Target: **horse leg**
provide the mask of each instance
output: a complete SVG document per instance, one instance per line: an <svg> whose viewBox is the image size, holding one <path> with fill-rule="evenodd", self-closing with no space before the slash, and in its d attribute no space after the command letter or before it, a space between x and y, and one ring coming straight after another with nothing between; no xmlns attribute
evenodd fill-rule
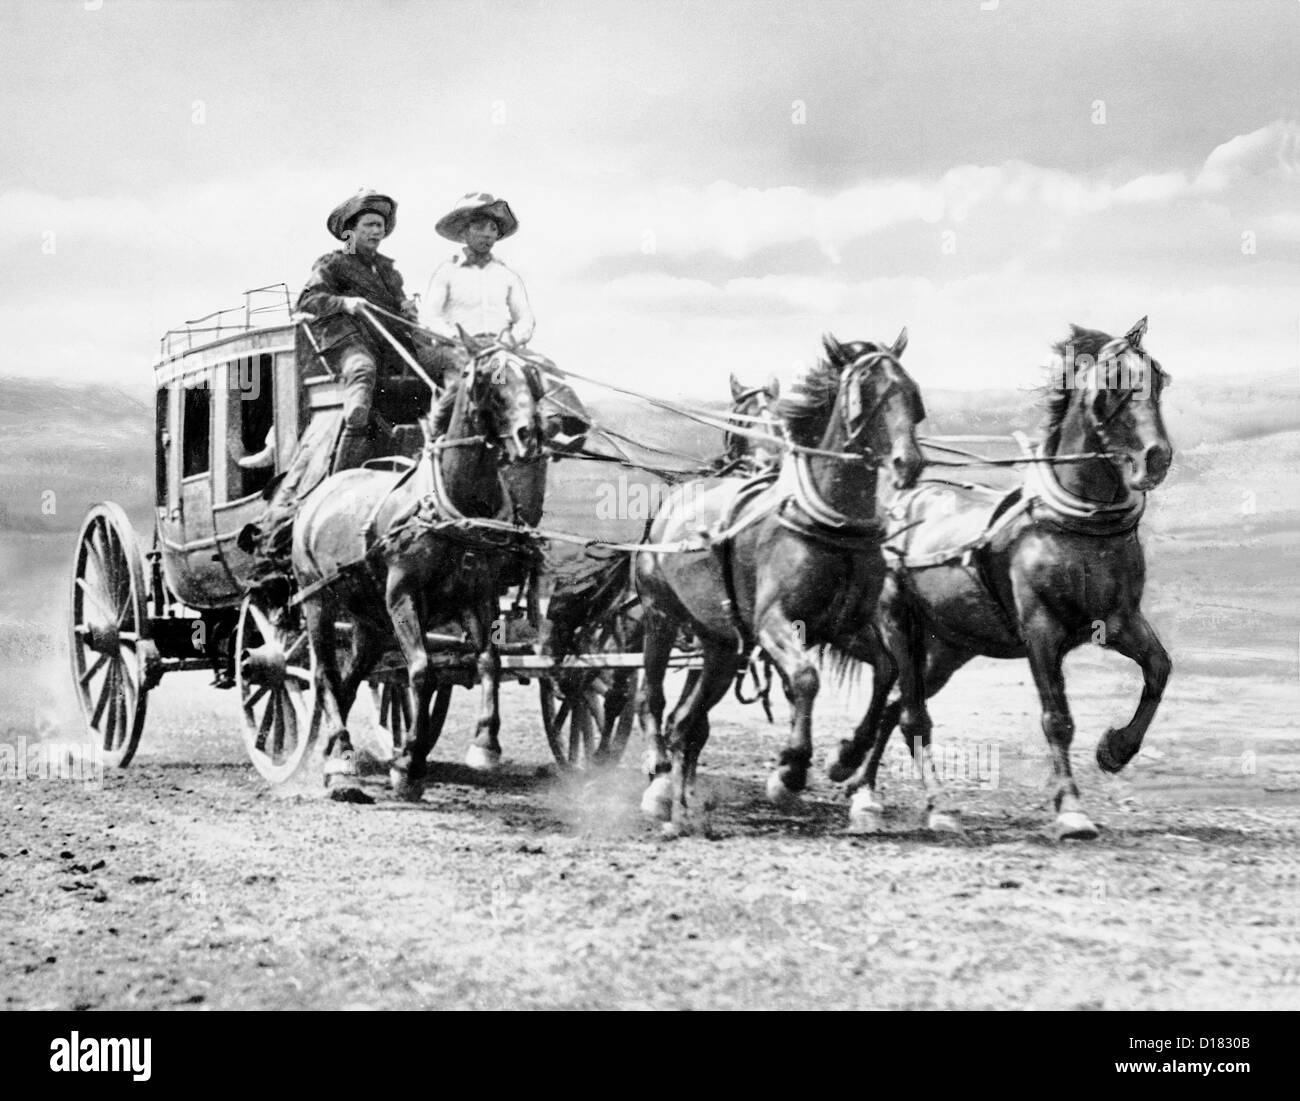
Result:
<svg viewBox="0 0 1300 1101"><path fill-rule="evenodd" d="M668 720L668 747L671 754L672 802L672 832L687 832L695 825L696 790L696 773L699 756L709 736L708 712L725 696L733 681L737 669L733 642L703 639L703 665L699 675L684 693Z"/></svg>
<svg viewBox="0 0 1300 1101"><path fill-rule="evenodd" d="M663 616L647 608L643 647L644 681L638 710L643 731L647 739L645 766L650 782L641 799L641 810L646 816L667 822L672 812L671 764L663 734L663 714L665 705L664 680L675 636L674 626ZM688 689L698 681L694 669L688 681Z"/></svg>
<svg viewBox="0 0 1300 1101"><path fill-rule="evenodd" d="M812 759L812 709L820 684L817 667L807 651L802 635L779 607L772 607L763 615L758 634L759 642L776 664L791 698L792 710L790 734L786 746L779 755L778 766L769 776L766 786L767 797L775 804L785 805L796 799L806 786L808 769Z"/></svg>
<svg viewBox="0 0 1300 1101"><path fill-rule="evenodd" d="M1057 814L1054 829L1058 839L1090 840L1097 836L1097 829L1082 809L1079 792L1071 771L1069 752L1074 732L1074 723L1069 710L1062 669L1063 660L1070 647L1066 631L1046 610L1041 609L1022 619L1022 632L1026 642L1030 667L1041 701L1043 731L1049 745L1056 789L1054 798Z"/></svg>
<svg viewBox="0 0 1300 1101"><path fill-rule="evenodd" d="M483 772L495 772L500 768L501 748L498 740L500 723L499 694L501 661L492 624L493 618L491 607L480 608L477 614L466 618L465 627L472 643L479 651L476 666L481 689L480 703L474 738L467 751L465 760L468 767Z"/></svg>
<svg viewBox="0 0 1300 1101"><path fill-rule="evenodd" d="M1140 749L1145 735L1159 706L1172 666L1167 652L1152 628L1139 610L1107 628L1105 645L1133 661L1142 669L1144 684L1140 701L1132 719L1124 727L1108 729L1097 746L1096 759L1103 771L1114 773L1123 768Z"/></svg>
<svg viewBox="0 0 1300 1101"><path fill-rule="evenodd" d="M335 625L338 612L335 601L325 597L305 602L304 611L310 642L317 656L316 688L322 720L328 723L329 735L325 748L324 782L328 797L334 801L370 805L375 800L362 789L358 778L350 736L344 724L351 699L337 664L337 645Z"/></svg>
<svg viewBox="0 0 1300 1101"><path fill-rule="evenodd" d="M873 743L889 693L897 680L897 665L880 640L878 628L872 623L844 649L853 657L870 665L873 671L871 700L867 711L849 739L841 739L837 752L829 759L827 765L829 777L833 782L841 783L851 778L859 769Z"/></svg>
<svg viewBox="0 0 1300 1101"><path fill-rule="evenodd" d="M390 572L386 601L391 621L406 662L414 709L413 720L400 754L390 763L390 785L397 796L405 801L418 802L422 798L427 756L431 747L430 703L436 680L435 671L431 668L420 604L417 597L405 580L394 572Z"/></svg>
<svg viewBox="0 0 1300 1101"><path fill-rule="evenodd" d="M932 725L925 701L945 685L953 673L970 658L926 636L915 614L901 603L882 604L881 624L884 647L896 661L899 683L899 698L883 709L879 731L871 742L871 753L864 767L847 783L853 794L850 806L850 828L858 832L874 832L880 828L884 807L876 788L879 765L893 727L897 724L904 734L927 796L927 829L959 833L961 825L936 772L930 747Z"/></svg>
<svg viewBox="0 0 1300 1101"><path fill-rule="evenodd" d="M357 619L353 624L353 646L352 663L347 674L342 680L337 702L342 720L346 723L360 686L379 657L374 632L361 621Z"/></svg>

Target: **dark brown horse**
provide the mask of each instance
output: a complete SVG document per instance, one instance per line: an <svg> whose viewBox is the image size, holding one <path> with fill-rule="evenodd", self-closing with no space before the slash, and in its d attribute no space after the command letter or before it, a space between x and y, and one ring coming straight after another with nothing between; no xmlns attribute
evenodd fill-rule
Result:
<svg viewBox="0 0 1300 1101"><path fill-rule="evenodd" d="M779 803L793 798L804 788L812 755L812 710L820 679L810 647L827 643L861 658L868 652L860 633L868 629L885 572L876 507L877 466L886 466L899 488L913 483L922 465L914 429L924 415L917 387L897 361L907 343L905 330L893 346L825 340L826 357L787 401L791 438L801 448L786 458L779 481L752 495L744 478L678 486L664 502L649 532L650 542L675 544L711 531L715 549L694 554L641 550L633 566L645 613L643 724L653 742L653 774L642 809L682 830L691 824L697 762L709 734L708 713L730 687L741 658L756 641L776 663L793 703L792 735L768 784L768 796ZM672 647L682 624L694 634L703 652L703 664L663 726L664 677Z"/></svg>
<svg viewBox="0 0 1300 1101"><path fill-rule="evenodd" d="M399 797L415 800L421 797L428 753L432 746L430 704L437 679L427 635L441 624L459 622L475 654L482 697L475 737L467 759L475 767L493 767L500 757L498 696L500 661L493 625L506 578L519 573L520 548L469 525L456 525L459 518L516 518L503 472L508 463L530 463L540 454L543 440L538 381L529 364L507 352L488 349L469 361L446 434L428 444L413 468L401 474L362 467L329 477L305 502L294 523L293 564L300 590L317 668L317 690L323 717L331 722L327 756L348 764L352 745L344 724L359 686L394 640L403 652L414 701L414 720L402 752L392 764L391 783ZM353 625L353 657L345 677L338 666L335 623L345 618ZM332 797L360 802L357 783L347 766L335 769Z"/></svg>
<svg viewBox="0 0 1300 1101"><path fill-rule="evenodd" d="M849 781L852 825L866 832L877 829L883 809L876 792L877 769L891 730L896 723L907 738L929 796L932 825L951 824L929 750L931 723L925 704L971 657L1027 658L1042 706L1042 725L1051 753L1055 786L1056 834L1063 838L1093 839L1097 829L1083 810L1068 756L1074 731L1061 666L1067 652L1092 640L1138 663L1145 683L1135 715L1125 726L1105 732L1095 756L1103 771L1118 772L1138 751L1159 704L1171 667L1169 656L1140 610L1146 563L1136 530L1147 492L1162 483L1173 455L1159 404L1169 376L1141 347L1146 318L1120 338L1076 327L1055 349L1061 358L1048 392L1045 430L1035 454L1050 461L1033 465L1019 498L1007 498L985 544L945 561L945 550L978 540L987 522L988 504L964 489L935 485L917 489L906 519L920 522L906 537L901 566L891 571L882 591L879 618L882 638L893 660L876 663L871 706L853 739L842 743L831 769L832 779ZM885 706L897 669L899 698Z"/></svg>

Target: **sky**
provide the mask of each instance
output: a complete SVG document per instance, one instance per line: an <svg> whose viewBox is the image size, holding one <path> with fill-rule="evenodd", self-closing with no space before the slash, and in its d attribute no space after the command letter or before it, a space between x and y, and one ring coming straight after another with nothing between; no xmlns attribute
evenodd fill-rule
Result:
<svg viewBox="0 0 1300 1101"><path fill-rule="evenodd" d="M415 292L456 248L432 229L462 193L484 190L508 199L522 226L496 253L523 276L539 323L531 346L571 369L665 396L725 397L729 372L751 381L786 376L818 353L821 334L886 341L908 326L906 364L922 387L1033 386L1047 348L1074 322L1119 334L1148 314L1147 347L1176 378L1214 381L1286 372L1300 384L1300 2L1269 0L798 2L504 2L3 0L0 4L0 323L9 351L0 374L147 387L163 330L241 301L244 289L285 280L296 292L318 256L336 246L323 226L329 209L364 185L398 199L397 229L383 246Z"/></svg>

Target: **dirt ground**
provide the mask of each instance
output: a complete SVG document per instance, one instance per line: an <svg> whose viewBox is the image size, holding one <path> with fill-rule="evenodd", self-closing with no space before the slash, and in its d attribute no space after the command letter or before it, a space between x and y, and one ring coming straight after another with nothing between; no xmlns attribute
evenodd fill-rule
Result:
<svg viewBox="0 0 1300 1101"><path fill-rule="evenodd" d="M95 789L69 780L11 780L0 786L0 995L6 1008L946 1008L1247 1009L1300 1007L1300 786L1295 677L1177 674L1143 754L1121 778L1104 777L1091 762L1098 734L1136 702L1139 677L1119 659L1093 651L1071 657L1068 667L1079 732L1074 759L1088 810L1103 828L1095 843L1051 841L1046 762L1024 663L974 662L934 704L941 765L962 810L967 833L958 839L921 830L921 796L900 755L888 758L889 832L866 838L846 834L846 800L819 768L803 809L781 813L765 803L762 784L783 736L752 706L720 705L701 768L712 802L708 835L668 841L638 815L638 741L619 770L596 781L558 778L549 765L532 686L504 689L506 769L485 779L461 767L472 697L459 692L423 804L397 804L374 778L375 807L353 807L271 792L243 758L235 695L207 689L203 673L174 675L155 692L138 759ZM820 752L850 727L861 696L828 689L817 714Z"/></svg>
<svg viewBox="0 0 1300 1101"><path fill-rule="evenodd" d="M1102 730L1132 714L1141 678L1122 658L1087 647L1066 662L1077 731L1074 760L1086 807L1103 832L1093 843L1051 841L1045 745L1025 662L973 661L932 703L939 763L967 826L960 839L921 831L921 792L899 755L887 759L888 833L868 838L847 835L847 802L821 770L821 757L861 714L863 694L825 687L816 711L817 769L803 810L779 813L763 800L763 782L783 742L784 703L775 726L730 700L718 707L700 771L713 805L707 834L668 842L640 814L636 740L621 769L596 782L558 778L550 765L533 686L503 689L505 771L486 780L462 768L472 698L458 692L423 803L396 804L375 777L376 806L352 807L272 792L245 760L235 693L212 690L204 673L170 674L153 694L137 760L99 786L0 777L0 1005L7 1008L558 1007L1300 1008L1300 513L1296 510L1300 431L1199 444L1195 418L1223 408L1239 427L1249 422L1221 397L1201 409L1192 390L1176 422L1185 446L1142 522L1151 576L1143 606L1172 653L1175 671L1143 752L1119 778L1100 775L1091 756ZM74 486L61 495L60 529L0 532L0 752L24 739L80 737L66 660L66 597L78 507ZM560 530L590 531L590 485L554 498L570 510L554 521ZM83 475L90 493L110 496L107 461ZM1254 396L1255 406L1288 410L1280 396ZM149 449L135 466L146 489Z"/></svg>

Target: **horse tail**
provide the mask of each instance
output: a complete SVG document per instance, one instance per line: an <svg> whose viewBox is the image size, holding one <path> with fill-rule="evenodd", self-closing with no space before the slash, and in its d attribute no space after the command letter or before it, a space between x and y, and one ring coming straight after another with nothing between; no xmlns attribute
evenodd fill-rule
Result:
<svg viewBox="0 0 1300 1101"><path fill-rule="evenodd" d="M832 645L828 644L822 647L819 654L819 665L824 669L828 669L837 688L855 689L860 684L865 663L847 652Z"/></svg>

